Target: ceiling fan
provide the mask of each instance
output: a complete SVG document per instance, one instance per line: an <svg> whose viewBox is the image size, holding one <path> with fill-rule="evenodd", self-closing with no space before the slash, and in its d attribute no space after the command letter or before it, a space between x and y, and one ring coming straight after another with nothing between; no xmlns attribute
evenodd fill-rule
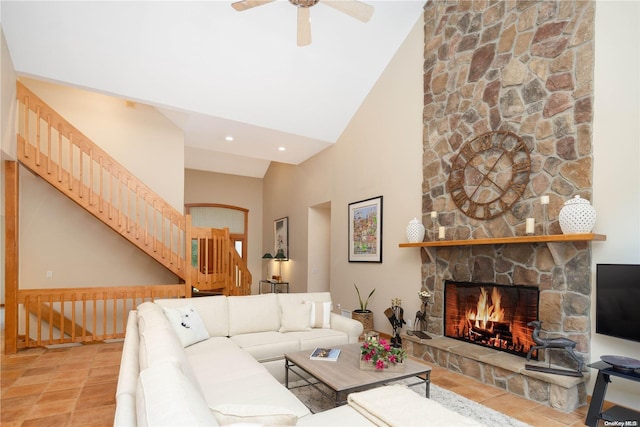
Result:
<svg viewBox="0 0 640 427"><path fill-rule="evenodd" d="M373 6L354 0L289 0L290 3L297 7L297 42L298 46L305 46L311 44L310 8L320 2L363 22L368 22L373 14L374 10ZM238 11L242 11L272 2L276 0L241 0L234 2L231 6Z"/></svg>

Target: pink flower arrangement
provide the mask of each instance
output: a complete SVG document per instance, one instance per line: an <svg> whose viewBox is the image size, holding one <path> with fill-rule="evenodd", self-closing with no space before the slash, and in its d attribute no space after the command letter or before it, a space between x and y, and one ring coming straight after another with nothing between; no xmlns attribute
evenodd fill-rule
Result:
<svg viewBox="0 0 640 427"><path fill-rule="evenodd" d="M364 362L371 363L376 367L374 368L381 370L387 368L391 364L402 363L406 357L406 352L401 348L392 347L385 339L379 339L371 338L362 343L361 350L361 358Z"/></svg>

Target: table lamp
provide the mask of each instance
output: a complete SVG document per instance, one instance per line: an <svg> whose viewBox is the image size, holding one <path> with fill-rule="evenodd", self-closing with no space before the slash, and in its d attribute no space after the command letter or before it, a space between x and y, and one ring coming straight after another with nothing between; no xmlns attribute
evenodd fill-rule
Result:
<svg viewBox="0 0 640 427"><path fill-rule="evenodd" d="M268 260L273 259L273 256L268 252L262 256L263 261L264 260ZM269 280L269 267L270 263L268 263L267 266L267 270L266 279Z"/></svg>
<svg viewBox="0 0 640 427"><path fill-rule="evenodd" d="M279 266L278 281L282 282L281 266L282 266L281 262L283 261L287 261L288 259L284 253L284 249L278 249L278 250L275 257L273 258L277 261L279 261Z"/></svg>

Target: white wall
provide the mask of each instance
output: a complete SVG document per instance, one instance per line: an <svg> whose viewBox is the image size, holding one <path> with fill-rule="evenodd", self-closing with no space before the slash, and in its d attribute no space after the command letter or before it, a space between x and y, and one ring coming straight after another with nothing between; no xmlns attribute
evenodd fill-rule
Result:
<svg viewBox="0 0 640 427"><path fill-rule="evenodd" d="M177 284L179 279L161 265L43 180L20 166L20 183L19 230L20 234L19 259L19 285L21 289L55 288L105 286L119 286ZM52 278L47 278L47 271L52 272Z"/></svg>
<svg viewBox="0 0 640 427"><path fill-rule="evenodd" d="M5 203L4 180L4 160L15 160L16 154L16 146L11 142L15 140L15 107L16 87L15 83L16 75L1 25L0 26L0 144L1 152L0 159L2 161L0 185L2 185L0 192L0 243L1 241L0 252L3 261L0 265L0 304L5 304L5 265L4 261L5 257L4 251L5 233Z"/></svg>
<svg viewBox="0 0 640 427"><path fill-rule="evenodd" d="M184 187L184 137L182 131L154 108L143 104L129 103L125 100L67 86L63 86L33 79L21 78L22 82L45 102L126 168L177 210L183 213Z"/></svg>
<svg viewBox="0 0 640 427"><path fill-rule="evenodd" d="M593 202L597 215L595 231L607 235L606 242L592 242L593 255L592 320L591 361L597 361L603 355L613 354L640 359L640 343L609 337L595 333L595 265L599 263L627 263L640 264L640 33L640 1L598 1L596 7L595 36L594 109L594 181ZM606 395L607 400L640 410L640 390L637 383L613 378ZM588 392L592 391L596 372L593 370Z"/></svg>
<svg viewBox="0 0 640 427"><path fill-rule="evenodd" d="M15 136L15 122L16 74L11 57L9 52L1 25L0 26L0 130L1 146L3 155L3 159L15 159L16 155ZM4 216L4 208L2 213Z"/></svg>
<svg viewBox="0 0 640 427"><path fill-rule="evenodd" d="M308 225L308 253L307 290L310 292L325 292L330 291L330 274L331 270L330 266L331 242L331 209L330 202L319 206L314 206L309 209Z"/></svg>
<svg viewBox="0 0 640 427"><path fill-rule="evenodd" d="M421 17L335 145L297 166L272 163L264 179L265 206L264 211L264 250L273 247L273 238L270 227L274 219L289 216L290 261L283 263L283 274L291 283L292 292L307 291L308 270L315 267L315 260L308 260L308 228L309 208L327 202L331 204L330 288L334 304L341 304L343 309L356 309L358 304L353 284L357 283L361 291L367 293L374 288L378 289L371 300L370 307L374 312L375 329L390 333L391 327L383 312L391 303L391 298L401 298L408 318L420 308L417 293L421 285L420 249L400 249L397 244L406 241L406 225L411 218L421 216L423 65L423 20ZM348 203L383 195L383 263L349 263L347 257Z"/></svg>

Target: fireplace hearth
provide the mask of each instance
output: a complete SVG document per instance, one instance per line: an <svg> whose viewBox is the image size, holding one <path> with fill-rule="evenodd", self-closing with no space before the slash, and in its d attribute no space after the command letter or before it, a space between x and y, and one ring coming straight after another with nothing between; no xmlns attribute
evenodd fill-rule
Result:
<svg viewBox="0 0 640 427"><path fill-rule="evenodd" d="M532 336L532 329L527 323L538 319L538 309L539 291L536 287L515 285L511 286L494 284L457 282L446 280L445 285L444 326L445 336L483 346L492 348L525 357L531 347L535 345ZM537 351L533 351L533 358L537 360Z"/></svg>

